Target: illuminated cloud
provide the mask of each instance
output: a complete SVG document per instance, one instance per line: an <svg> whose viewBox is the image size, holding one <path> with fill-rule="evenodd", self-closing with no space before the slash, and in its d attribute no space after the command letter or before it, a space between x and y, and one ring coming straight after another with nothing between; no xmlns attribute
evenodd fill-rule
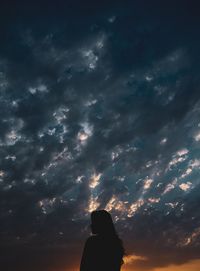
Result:
<svg viewBox="0 0 200 271"><path fill-rule="evenodd" d="M172 183L167 184L167 185L164 190L163 193L164 194L168 193L169 192L174 189L177 183L177 179L175 178Z"/></svg>
<svg viewBox="0 0 200 271"><path fill-rule="evenodd" d="M189 190L192 184L191 182L186 182L188 183L183 183L179 185L180 189L183 189L181 190L185 191Z"/></svg>
<svg viewBox="0 0 200 271"><path fill-rule="evenodd" d="M90 188L94 189L97 185L98 186L100 178L102 174L100 172L99 174L95 175L97 174L93 174L90 180L90 185L89 183Z"/></svg>
<svg viewBox="0 0 200 271"><path fill-rule="evenodd" d="M134 262L135 261L140 260L144 261L148 259L147 258L142 256L136 255L128 255L123 258L125 266L126 265L128 265Z"/></svg>
<svg viewBox="0 0 200 271"><path fill-rule="evenodd" d="M182 240L181 241L178 245L182 247L189 246L193 244L198 239L200 235L200 229L199 227L195 229L192 233L188 235Z"/></svg>
<svg viewBox="0 0 200 271"><path fill-rule="evenodd" d="M3 177L5 174L6 173L2 170L0 170L0 177Z"/></svg>
<svg viewBox="0 0 200 271"><path fill-rule="evenodd" d="M100 203L98 201L98 197L95 197L95 198L92 196L91 196L88 203L88 208L87 206L86 211L90 213L95 210L100 206Z"/></svg>
<svg viewBox="0 0 200 271"><path fill-rule="evenodd" d="M47 93L48 91L47 86L43 84L39 84L38 86L34 87L29 87L28 90L30 93L34 95L34 94L41 93Z"/></svg>
<svg viewBox="0 0 200 271"><path fill-rule="evenodd" d="M170 162L169 161L168 168L166 169L171 170L172 167L177 165L177 164L182 162L186 160L187 159L187 155L189 151L186 149L182 149L178 151L177 150L176 154L174 154L172 159Z"/></svg>
<svg viewBox="0 0 200 271"><path fill-rule="evenodd" d="M167 142L167 138L163 138L160 142L161 145L163 145Z"/></svg>
<svg viewBox="0 0 200 271"><path fill-rule="evenodd" d="M153 180L148 178L144 181L144 187L143 185L144 190L148 190L151 186L151 185L153 182Z"/></svg>
<svg viewBox="0 0 200 271"><path fill-rule="evenodd" d="M200 133L197 133L194 138L195 138L196 141L200 141Z"/></svg>
<svg viewBox="0 0 200 271"><path fill-rule="evenodd" d="M148 198L148 201L151 203L159 203L160 202L160 198Z"/></svg>
<svg viewBox="0 0 200 271"><path fill-rule="evenodd" d="M114 196L112 196L112 197L107 204L106 203L105 210L107 210L109 212L115 210L113 211L121 212L119 213L123 216L126 215L127 211L128 213L127 203L129 202L124 202L119 200L119 199Z"/></svg>
<svg viewBox="0 0 200 271"><path fill-rule="evenodd" d="M84 123L81 123L82 130L79 132L77 138L78 136L78 140L80 140L82 144L83 143L84 144L87 139L92 135L93 131L93 127L87 122L82 122Z"/></svg>
<svg viewBox="0 0 200 271"><path fill-rule="evenodd" d="M128 217L130 217L134 216L134 215L139 209L141 207L144 205L144 200L142 199L140 199L130 205L130 207L128 211Z"/></svg>

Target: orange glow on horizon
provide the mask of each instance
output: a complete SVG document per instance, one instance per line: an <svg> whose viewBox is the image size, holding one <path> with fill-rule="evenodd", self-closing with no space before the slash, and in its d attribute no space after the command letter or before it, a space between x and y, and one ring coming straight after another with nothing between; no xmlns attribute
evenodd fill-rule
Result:
<svg viewBox="0 0 200 271"><path fill-rule="evenodd" d="M148 269L148 271L199 271L200 269L200 259L198 260L194 260L184 264L180 265L170 265L166 267L162 267L156 268ZM147 271L147 269L138 268L130 266L130 264L137 260L146 260L146 258L135 255L129 255L123 258L125 263L122 266L121 271ZM58 271L79 271L79 263L76 268L69 268L71 269L66 268L65 270L55 270Z"/></svg>
<svg viewBox="0 0 200 271"><path fill-rule="evenodd" d="M179 265L171 265L164 267L150 268L149 270L146 265L145 268L139 267L134 267L134 262L140 260L144 261L149 260L146 258L141 256L135 255L128 255L123 258L124 262L124 263L122 266L120 271L199 271L200 269L200 259L190 261L186 263ZM77 267L66 268L63 270L64 269L59 270L61 269L54 270L57 271L80 271L79 263L75 266Z"/></svg>
<svg viewBox="0 0 200 271"><path fill-rule="evenodd" d="M157 268L153 270L156 271L199 271L200 269L200 260L194 260L192 261L191 261L187 263L180 265L171 265L167 267L161 268Z"/></svg>
<svg viewBox="0 0 200 271"><path fill-rule="evenodd" d="M170 265L166 267L162 267L149 269L148 270L149 271L199 271L200 269L200 259L198 260L194 260L184 264L180 265ZM146 269L132 267L125 264L124 264L121 269L121 271L144 271L148 269L145 268Z"/></svg>

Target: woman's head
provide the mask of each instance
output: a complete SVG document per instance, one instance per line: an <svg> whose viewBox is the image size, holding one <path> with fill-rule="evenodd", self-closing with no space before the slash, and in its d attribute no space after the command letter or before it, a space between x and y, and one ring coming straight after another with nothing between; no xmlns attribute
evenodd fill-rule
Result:
<svg viewBox="0 0 200 271"><path fill-rule="evenodd" d="M104 210L100 210L96 211L93 211L91 214L91 229L93 234L107 235L111 235L116 234L114 226L111 215L106 211Z"/></svg>
<svg viewBox="0 0 200 271"><path fill-rule="evenodd" d="M118 236L115 230L111 215L106 211L104 210L100 210L96 211L93 211L91 214L91 229L93 234L97 234L99 236L103 237L104 240L105 236L108 241L109 239L109 241L112 246L112 250L116 252L122 264L123 262L122 258L125 253L121 239Z"/></svg>

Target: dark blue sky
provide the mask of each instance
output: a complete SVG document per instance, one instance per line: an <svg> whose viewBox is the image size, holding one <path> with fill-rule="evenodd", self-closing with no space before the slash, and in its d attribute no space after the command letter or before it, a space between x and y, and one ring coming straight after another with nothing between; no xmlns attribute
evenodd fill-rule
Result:
<svg viewBox="0 0 200 271"><path fill-rule="evenodd" d="M138 259L132 261L129 265L138 270L153 270L153 268L183 263L199 258L200 246L200 218L199 214L200 200L200 97L199 54L200 42L199 33L200 21L198 1L175 1L168 1L100 1L96 3L92 1L28 1L2 2L0 12L0 208L0 263L3 271L64 271L70 271L78 265L84 240L89 233L89 215L92 210L99 208L110 211L128 254L139 255Z"/></svg>

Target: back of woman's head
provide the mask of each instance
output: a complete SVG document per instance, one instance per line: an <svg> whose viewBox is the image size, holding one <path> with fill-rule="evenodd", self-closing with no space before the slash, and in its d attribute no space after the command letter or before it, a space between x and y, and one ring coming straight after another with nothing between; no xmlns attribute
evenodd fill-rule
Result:
<svg viewBox="0 0 200 271"><path fill-rule="evenodd" d="M92 224L91 225L91 229L93 234L104 235L116 235L116 233L113 222L111 216L107 211L103 210L99 210L97 211L93 211L91 214L91 220Z"/></svg>

